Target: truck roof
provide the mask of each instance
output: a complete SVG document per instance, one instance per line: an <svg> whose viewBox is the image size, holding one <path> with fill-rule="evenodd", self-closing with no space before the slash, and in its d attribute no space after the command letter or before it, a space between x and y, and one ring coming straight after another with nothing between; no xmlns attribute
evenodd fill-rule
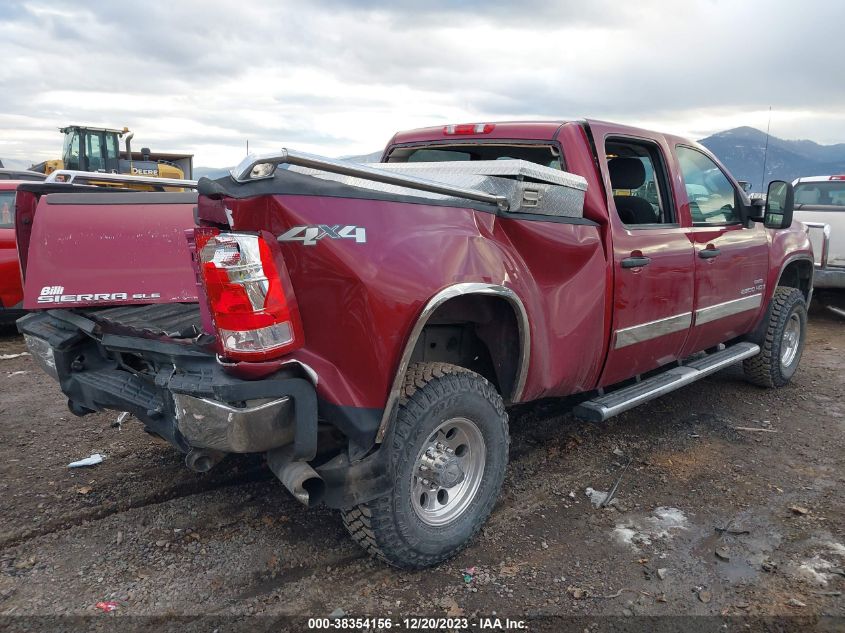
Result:
<svg viewBox="0 0 845 633"><path fill-rule="evenodd" d="M453 140L457 142L471 139L546 140L553 141L564 124L576 122L590 125L594 124L613 127L618 133L649 137L661 137L672 143L690 144L712 155L712 153L695 141L670 134L657 132L618 123L592 119L561 119L542 121L509 121L501 122L493 121L428 127L409 130L396 133L388 145L422 142L429 142L441 139L445 141ZM455 134L454 128L464 128ZM480 131L469 130L474 127Z"/></svg>
<svg viewBox="0 0 845 633"><path fill-rule="evenodd" d="M29 170L11 169L0 168L0 182L6 182L13 181L17 183L27 181L40 181L45 179L46 175L42 173Z"/></svg>
<svg viewBox="0 0 845 633"><path fill-rule="evenodd" d="M845 181L845 175L824 175L822 176L809 176L797 178L793 183L794 184L812 182L842 181Z"/></svg>
<svg viewBox="0 0 845 633"><path fill-rule="evenodd" d="M569 121L563 120L556 121L520 121L498 122L481 122L462 124L458 126L446 125L421 128L399 132L395 134L390 144L400 144L424 141L430 141L435 138L452 139L459 140L474 137L489 139L516 139L537 140L544 139L553 140L561 126ZM489 131L476 134L451 134L447 132L448 128L463 126L494 126Z"/></svg>
<svg viewBox="0 0 845 633"><path fill-rule="evenodd" d="M22 180L2 179L0 182L0 191L16 190L18 186L24 183L31 183L31 180Z"/></svg>

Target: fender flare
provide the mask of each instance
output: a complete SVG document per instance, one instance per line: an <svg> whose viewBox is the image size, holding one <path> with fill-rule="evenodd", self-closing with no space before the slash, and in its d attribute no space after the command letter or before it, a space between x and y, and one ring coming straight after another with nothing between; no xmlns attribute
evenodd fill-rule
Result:
<svg viewBox="0 0 845 633"><path fill-rule="evenodd" d="M785 270L789 265L797 261L808 261L811 266L811 273L810 286L807 304L808 308L812 297L813 290L812 283L812 275L815 269L813 258L806 253L795 253L786 258L781 266L775 283L771 289L771 293L769 296L767 288L767 299L758 317L754 327L751 331L742 337L745 340L753 342L761 345L765 334L765 329L769 319L773 296L777 287L779 286Z"/></svg>
<svg viewBox="0 0 845 633"><path fill-rule="evenodd" d="M530 328L527 314L523 302L513 290L502 285L469 282L455 284L442 289L428 301L418 317L406 341L390 390L376 438L376 443L381 443L396 412L400 398L404 376L407 371L413 352L426 324L437 308L453 298L470 295L478 295L502 298L509 302L515 313L520 337L520 356L512 395L509 401L517 403L521 400L527 378L530 356Z"/></svg>
<svg viewBox="0 0 845 633"><path fill-rule="evenodd" d="M815 270L815 262L812 256L806 253L796 253L786 258L786 259L781 266L776 282L773 288L778 287L782 278L786 268L791 264L797 261L808 261L810 264L811 275L810 273L810 283L807 301L807 305L809 305L812 299L813 291L813 281ZM774 289L772 291L772 297L774 293Z"/></svg>

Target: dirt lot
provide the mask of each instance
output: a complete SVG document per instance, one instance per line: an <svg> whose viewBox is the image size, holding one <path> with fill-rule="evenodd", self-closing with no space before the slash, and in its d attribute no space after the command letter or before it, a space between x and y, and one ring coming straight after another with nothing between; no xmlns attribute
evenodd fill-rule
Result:
<svg viewBox="0 0 845 633"><path fill-rule="evenodd" d="M484 532L459 557L435 569L413 573L397 571L366 558L348 538L336 512L303 510L255 458L231 458L206 476L188 471L177 453L144 433L134 419L112 429L113 414L72 417L57 386L26 356L0 361L0 615L96 614L95 602L114 599L120 614L343 614L386 614L617 615L845 615L845 500L845 321L816 308L812 314L807 348L795 381L783 390L765 391L744 383L738 370L729 370L599 426L575 422L561 402L540 402L511 411L513 441L505 492ZM594 508L585 490L608 491L629 456L633 460L621 479L616 506ZM70 471L67 463L97 452L107 455L102 465ZM24 352L22 340L8 332L0 338L0 355ZM736 426L769 429L757 432L734 430Z"/></svg>

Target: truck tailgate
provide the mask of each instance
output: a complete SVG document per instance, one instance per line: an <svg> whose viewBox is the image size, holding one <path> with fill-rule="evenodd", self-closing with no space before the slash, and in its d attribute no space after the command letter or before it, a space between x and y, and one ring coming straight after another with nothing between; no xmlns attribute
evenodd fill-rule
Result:
<svg viewBox="0 0 845 633"><path fill-rule="evenodd" d="M41 196L33 219L28 250L21 255L26 257L24 305L27 309L185 302L195 302L197 298L196 281L184 232L195 225L196 193L99 194L60 193Z"/></svg>

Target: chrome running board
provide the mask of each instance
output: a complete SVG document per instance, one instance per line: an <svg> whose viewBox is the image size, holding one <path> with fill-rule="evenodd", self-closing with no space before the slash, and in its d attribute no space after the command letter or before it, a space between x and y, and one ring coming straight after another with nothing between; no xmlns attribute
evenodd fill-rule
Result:
<svg viewBox="0 0 845 633"><path fill-rule="evenodd" d="M674 367L637 383L620 389L577 405L574 409L575 416L589 421L600 422L643 403L659 397L696 381L720 370L759 353L760 349L755 343L742 342L696 360L682 366Z"/></svg>

